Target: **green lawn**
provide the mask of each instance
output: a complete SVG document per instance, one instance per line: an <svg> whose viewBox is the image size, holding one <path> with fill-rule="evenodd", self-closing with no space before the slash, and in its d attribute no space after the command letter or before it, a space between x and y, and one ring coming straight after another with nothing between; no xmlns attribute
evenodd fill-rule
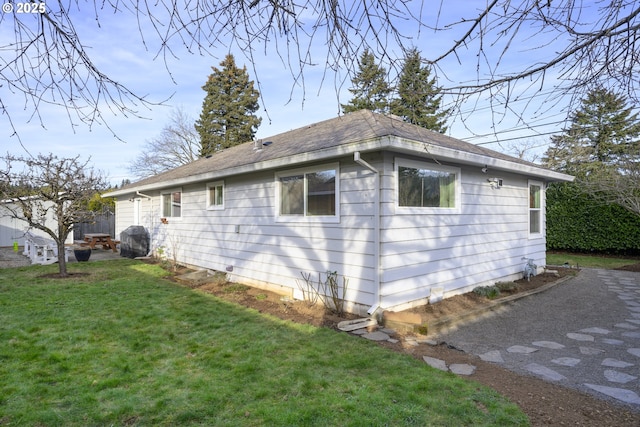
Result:
<svg viewBox="0 0 640 427"><path fill-rule="evenodd" d="M344 333L281 321L163 280L164 271L159 267L126 259L68 265L71 272L87 272L86 276L66 280L42 278L43 274L56 271L57 265L0 270L0 425L86 426L91 425L205 425L238 426L393 426L528 425L526 416L494 391L448 373L440 372L409 356L389 351L371 342Z"/></svg>
<svg viewBox="0 0 640 427"><path fill-rule="evenodd" d="M548 252L546 256L547 265L562 265L566 263L574 267L596 268L613 269L624 266L639 263L640 259L627 258L621 257L611 257L583 254L577 254L561 252Z"/></svg>

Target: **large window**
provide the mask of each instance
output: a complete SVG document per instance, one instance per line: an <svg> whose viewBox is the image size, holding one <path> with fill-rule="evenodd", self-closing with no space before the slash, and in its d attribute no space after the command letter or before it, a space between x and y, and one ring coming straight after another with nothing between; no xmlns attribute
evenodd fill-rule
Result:
<svg viewBox="0 0 640 427"><path fill-rule="evenodd" d="M208 184L207 185L207 209L212 210L219 210L224 209L224 182L220 181Z"/></svg>
<svg viewBox="0 0 640 427"><path fill-rule="evenodd" d="M182 204L181 199L181 191L169 191L171 192L162 193L162 217L181 217Z"/></svg>
<svg viewBox="0 0 640 427"><path fill-rule="evenodd" d="M305 171L297 171L280 173L276 175L279 196L278 205L278 216L282 218L291 217L328 217L337 218L338 206L337 200L338 188L338 170L337 166L316 168Z"/></svg>
<svg viewBox="0 0 640 427"><path fill-rule="evenodd" d="M399 161L397 168L398 207L419 208L454 209L459 207L459 193L458 189L459 183L459 169L406 161Z"/></svg>
<svg viewBox="0 0 640 427"><path fill-rule="evenodd" d="M541 234L542 208L541 198L542 196L542 188L540 184L536 183L529 183L529 230L530 234Z"/></svg>

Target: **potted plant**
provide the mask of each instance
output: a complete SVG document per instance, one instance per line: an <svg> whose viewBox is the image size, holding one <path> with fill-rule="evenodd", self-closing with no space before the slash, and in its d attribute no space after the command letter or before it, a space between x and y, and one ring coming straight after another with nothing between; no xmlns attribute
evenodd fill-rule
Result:
<svg viewBox="0 0 640 427"><path fill-rule="evenodd" d="M90 247L86 246L75 245L73 249L74 255L77 261L80 262L85 262L89 260L92 251Z"/></svg>

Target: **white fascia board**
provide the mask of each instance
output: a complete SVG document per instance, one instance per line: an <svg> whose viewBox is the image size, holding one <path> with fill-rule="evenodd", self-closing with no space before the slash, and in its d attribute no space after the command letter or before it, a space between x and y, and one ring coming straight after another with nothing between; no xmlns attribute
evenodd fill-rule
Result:
<svg viewBox="0 0 640 427"><path fill-rule="evenodd" d="M428 142L418 142L395 137L391 147L396 150L423 157L446 161L456 164L471 165L482 167L486 166L490 169L516 173L542 179L547 182L571 182L575 179L573 176L531 165L500 159L494 157L467 152L432 144Z"/></svg>

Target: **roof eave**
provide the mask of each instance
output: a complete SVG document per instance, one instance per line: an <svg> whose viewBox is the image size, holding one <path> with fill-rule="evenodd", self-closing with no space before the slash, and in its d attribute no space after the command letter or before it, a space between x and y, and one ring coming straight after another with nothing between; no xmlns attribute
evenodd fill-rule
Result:
<svg viewBox="0 0 640 427"><path fill-rule="evenodd" d="M115 197L133 194L137 192L154 191L170 188L180 187L184 185L221 179L230 176L280 168L294 164L300 164L329 159L348 155L356 151L367 152L382 150L393 150L423 157L469 165L474 165L502 171L511 171L549 182L571 182L575 178L569 175L545 169L534 165L524 164L483 155L444 147L427 142L410 140L403 138L386 136L332 147L299 154L283 158L272 159L231 168L225 169L159 182L138 186L133 186L105 193L102 197Z"/></svg>

